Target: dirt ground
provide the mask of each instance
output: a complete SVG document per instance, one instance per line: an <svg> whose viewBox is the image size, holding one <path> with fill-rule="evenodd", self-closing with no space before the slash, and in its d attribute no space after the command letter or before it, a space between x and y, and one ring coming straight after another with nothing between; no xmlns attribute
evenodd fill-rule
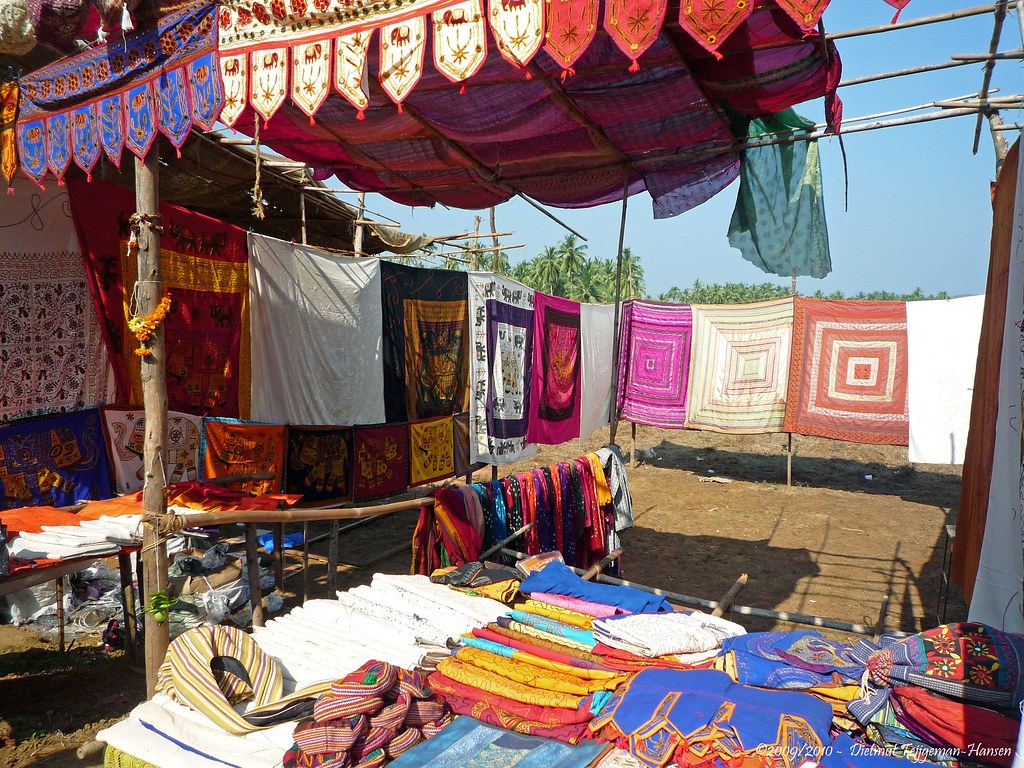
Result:
<svg viewBox="0 0 1024 768"><path fill-rule="evenodd" d="M944 610L938 603L946 542L945 525L955 524L960 485L960 468L906 464L906 447L864 446L804 437L794 437L793 488L786 488L786 435L733 436L638 427L636 438L638 465L629 469L636 527L622 533L624 578L697 598L718 599L743 572L750 577L736 604L875 626L887 594L886 630L914 631L937 624ZM144 670L119 652L105 653L94 645L99 638L80 638L64 655L32 629L0 626L0 768L38 766L95 768L102 765L101 754L80 762L75 755L76 747L93 739L96 731L124 716L145 696ZM367 582L375 571L408 572L409 549L381 557L411 540L416 514L403 513L355 527L341 536L340 590ZM578 455L580 446L573 443L541 450L536 458L507 469L505 473ZM311 596L327 597L326 570L319 562L310 566ZM961 619L966 609L955 585L945 607L945 620ZM733 617L750 630L795 626L743 615ZM286 580L286 606L301 600L302 575ZM622 423L617 440L627 453L632 443L630 425ZM608 439L604 429L585 446L592 450ZM837 638L853 637L827 628L824 633ZM326 541L312 548L326 557ZM485 469L475 479L490 478Z"/></svg>

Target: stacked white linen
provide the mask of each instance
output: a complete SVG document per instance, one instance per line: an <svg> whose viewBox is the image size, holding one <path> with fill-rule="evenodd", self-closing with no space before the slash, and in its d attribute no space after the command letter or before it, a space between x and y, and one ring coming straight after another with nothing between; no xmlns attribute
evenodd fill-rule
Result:
<svg viewBox="0 0 1024 768"><path fill-rule="evenodd" d="M674 612L670 613L644 613L597 619L593 623L593 630L596 638L606 645L647 657L675 655L684 663L694 663L715 656L726 638L746 634L745 629L739 625L721 618L698 612L689 613Z"/></svg>
<svg viewBox="0 0 1024 768"><path fill-rule="evenodd" d="M84 557L104 556L114 554L121 550L119 546L107 541L104 537L91 538L69 535L62 532L53 532L31 533L23 532L7 543L9 554L13 557L28 560L43 559L66 560Z"/></svg>

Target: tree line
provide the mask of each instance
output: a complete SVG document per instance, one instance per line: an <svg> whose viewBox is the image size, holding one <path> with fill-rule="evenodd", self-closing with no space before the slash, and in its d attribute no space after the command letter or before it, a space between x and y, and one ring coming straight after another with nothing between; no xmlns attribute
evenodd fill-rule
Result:
<svg viewBox="0 0 1024 768"><path fill-rule="evenodd" d="M585 303L609 303L615 301L616 258L589 257L587 244L571 233L553 246L546 246L535 256L512 265L506 252L467 254L467 258L444 258L443 268L461 270L476 268L507 275L538 291ZM620 294L623 299L647 299L680 304L732 304L767 300L790 296L791 287L767 282L756 284L729 282L723 284L705 283L697 279L687 288L672 287L656 296L648 296L640 257L625 246L623 254ZM859 300L908 301L950 299L951 295L944 291L927 295L919 287L908 293L879 290L848 295L841 291L825 292L819 289L810 294L796 293L812 298L838 300L847 299Z"/></svg>

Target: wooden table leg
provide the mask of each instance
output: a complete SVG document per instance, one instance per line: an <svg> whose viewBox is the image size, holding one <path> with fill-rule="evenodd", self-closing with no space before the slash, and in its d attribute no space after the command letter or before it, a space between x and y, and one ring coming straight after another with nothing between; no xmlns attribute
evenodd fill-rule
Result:
<svg viewBox="0 0 1024 768"><path fill-rule="evenodd" d="M136 645L137 633L136 618L136 603L131 564L131 556L127 553L119 553L118 562L121 585L120 599L123 611L123 622L125 649L126 657L131 660L135 659L137 650Z"/></svg>
<svg viewBox="0 0 1024 768"><path fill-rule="evenodd" d="M249 584L252 613L252 627L262 627L264 623L261 588L260 587L260 573L256 523L245 523L245 530L247 571Z"/></svg>
<svg viewBox="0 0 1024 768"><path fill-rule="evenodd" d="M65 650L65 617L63 601L64 597L63 577L55 580L56 594L57 630L58 630L58 645L59 651L63 653Z"/></svg>

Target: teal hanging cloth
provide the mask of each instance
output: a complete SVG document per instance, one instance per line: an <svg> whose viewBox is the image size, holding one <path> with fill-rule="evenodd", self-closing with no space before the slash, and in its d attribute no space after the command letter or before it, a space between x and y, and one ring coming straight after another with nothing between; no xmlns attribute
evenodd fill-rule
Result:
<svg viewBox="0 0 1024 768"><path fill-rule="evenodd" d="M793 143L746 148L741 168L739 193L728 231L729 244L740 250L743 257L765 272L785 277L798 276L824 277L832 271L822 189L820 160L816 141L797 141ZM746 133L748 141L767 135L810 129L813 124L790 109L751 121Z"/></svg>

